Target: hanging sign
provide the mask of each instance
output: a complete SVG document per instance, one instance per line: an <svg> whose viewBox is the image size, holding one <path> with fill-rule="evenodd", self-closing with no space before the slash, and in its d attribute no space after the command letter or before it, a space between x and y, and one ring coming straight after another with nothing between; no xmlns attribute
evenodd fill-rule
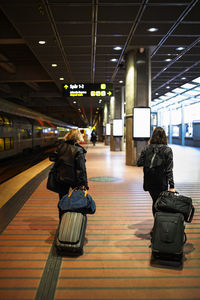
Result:
<svg viewBox="0 0 200 300"><path fill-rule="evenodd" d="M113 84L111 83L65 83L63 86L63 92L64 96L71 97L109 97L113 96Z"/></svg>

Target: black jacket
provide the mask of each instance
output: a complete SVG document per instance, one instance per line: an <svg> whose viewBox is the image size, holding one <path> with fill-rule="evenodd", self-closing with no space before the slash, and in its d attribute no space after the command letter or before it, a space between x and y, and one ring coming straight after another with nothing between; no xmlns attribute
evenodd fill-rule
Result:
<svg viewBox="0 0 200 300"><path fill-rule="evenodd" d="M73 140L69 140L60 144L54 153L50 155L50 160L55 162L56 167L58 171L58 175L61 181L67 185L71 186L72 188L81 186L85 186L88 190L89 189L88 185L86 168L85 161L86 163L85 156L87 152L84 148Z"/></svg>
<svg viewBox="0 0 200 300"><path fill-rule="evenodd" d="M173 169L173 154L172 150L169 146L161 144L149 144L143 149L137 162L137 166L143 166L144 176L144 184L143 186L145 191L154 190L168 190L168 184L170 188L174 188ZM148 159L149 153L151 153L156 150L157 152L158 151L163 159L162 170L161 176L159 184L152 186L151 185L149 181L147 172L148 168L147 169Z"/></svg>

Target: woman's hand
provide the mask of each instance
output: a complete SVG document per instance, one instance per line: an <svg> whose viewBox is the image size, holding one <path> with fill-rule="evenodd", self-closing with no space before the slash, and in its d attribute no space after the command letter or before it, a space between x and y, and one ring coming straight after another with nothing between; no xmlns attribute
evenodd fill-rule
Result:
<svg viewBox="0 0 200 300"><path fill-rule="evenodd" d="M173 188L170 188L169 191L175 193L177 191Z"/></svg>

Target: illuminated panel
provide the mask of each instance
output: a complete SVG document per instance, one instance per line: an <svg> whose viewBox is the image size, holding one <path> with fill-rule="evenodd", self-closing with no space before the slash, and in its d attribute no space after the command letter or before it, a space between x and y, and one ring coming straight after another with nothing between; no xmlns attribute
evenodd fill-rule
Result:
<svg viewBox="0 0 200 300"><path fill-rule="evenodd" d="M63 95L69 97L109 97L113 96L113 84L111 83L65 83L63 86Z"/></svg>
<svg viewBox="0 0 200 300"><path fill-rule="evenodd" d="M143 108L136 107L138 108L133 108L133 138L150 138L150 124L151 120L150 115L150 108L148 107L145 108L141 107Z"/></svg>

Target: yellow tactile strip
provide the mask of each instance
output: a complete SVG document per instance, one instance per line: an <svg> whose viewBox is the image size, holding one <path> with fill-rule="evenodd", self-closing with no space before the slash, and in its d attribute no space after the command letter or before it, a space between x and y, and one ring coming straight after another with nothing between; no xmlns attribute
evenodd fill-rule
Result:
<svg viewBox="0 0 200 300"><path fill-rule="evenodd" d="M0 208L18 191L28 182L33 178L39 173L45 169L50 165L53 163L48 160L50 159L45 159L45 160L36 165L21 173L7 181L0 185Z"/></svg>

